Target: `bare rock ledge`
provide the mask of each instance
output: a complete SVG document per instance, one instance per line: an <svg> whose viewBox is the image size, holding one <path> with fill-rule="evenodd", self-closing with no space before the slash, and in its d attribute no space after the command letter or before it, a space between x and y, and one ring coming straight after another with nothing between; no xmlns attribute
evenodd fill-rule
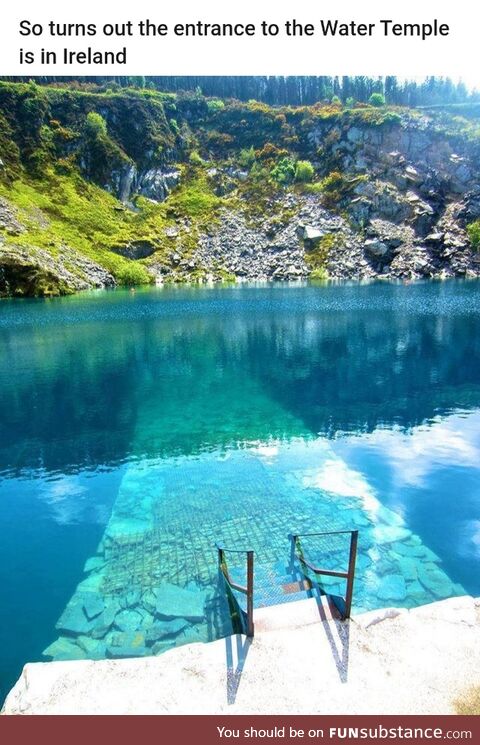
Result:
<svg viewBox="0 0 480 745"><path fill-rule="evenodd" d="M480 600L465 596L435 603L410 610L389 608L359 615L347 624L320 619L316 602L312 599L257 610L255 616L255 638L251 644L242 637L232 637L207 644L193 644L171 650L157 657L116 660L34 663L26 665L20 678L6 699L3 714L110 714L319 713L384 714L455 714L454 702L469 686L480 685Z"/></svg>

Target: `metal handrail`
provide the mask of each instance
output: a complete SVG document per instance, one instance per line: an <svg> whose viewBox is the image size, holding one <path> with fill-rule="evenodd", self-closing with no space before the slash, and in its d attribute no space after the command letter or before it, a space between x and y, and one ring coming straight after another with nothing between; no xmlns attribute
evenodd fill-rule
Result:
<svg viewBox="0 0 480 745"><path fill-rule="evenodd" d="M358 530L344 530L340 531L329 531L314 533L294 534L290 534L290 538L292 543L292 560L296 557L301 563L317 575L330 576L338 577L347 580L346 594L344 600L345 606L343 610L339 608L343 620L350 618L353 595L353 587L354 581L358 539ZM303 554L302 548L297 554L296 548L298 539L304 537L311 537L331 535L340 535L343 534L351 534L348 567L347 571L339 571L324 569L316 566L307 561Z"/></svg>
<svg viewBox="0 0 480 745"><path fill-rule="evenodd" d="M216 547L218 552L219 568L225 580L230 588L246 595L247 599L247 637L254 637L253 607L254 573L254 550L242 550L228 549L216 544ZM230 576L225 556L226 551L227 553L246 554L247 558L247 582L246 586L241 585L233 581Z"/></svg>

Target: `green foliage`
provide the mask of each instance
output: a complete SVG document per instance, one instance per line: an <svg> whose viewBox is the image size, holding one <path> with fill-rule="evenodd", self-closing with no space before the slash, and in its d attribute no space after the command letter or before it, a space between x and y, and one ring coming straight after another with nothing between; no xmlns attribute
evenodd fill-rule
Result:
<svg viewBox="0 0 480 745"><path fill-rule="evenodd" d="M300 160L296 162L295 171L295 181L299 183L309 183L313 180L315 172L313 166L310 161L304 160Z"/></svg>
<svg viewBox="0 0 480 745"><path fill-rule="evenodd" d="M295 164L292 158L288 157L282 157L270 172L272 177L278 184L287 185L293 182L295 178Z"/></svg>
<svg viewBox="0 0 480 745"><path fill-rule="evenodd" d="M368 101L371 106L380 107L380 106L384 106L386 102L383 94L378 92L374 92L376 93L372 93Z"/></svg>
<svg viewBox="0 0 480 745"><path fill-rule="evenodd" d="M189 156L189 160L191 164L195 166L199 166L203 165L204 161L196 150L192 150Z"/></svg>
<svg viewBox="0 0 480 745"><path fill-rule="evenodd" d="M241 167L249 169L252 167L256 160L255 148L252 146L249 148L243 148L240 152L238 158L238 162Z"/></svg>
<svg viewBox="0 0 480 745"><path fill-rule="evenodd" d="M202 143L204 147L215 154L219 158L224 158L229 151L233 138L229 135L221 132L215 129L210 129L202 136Z"/></svg>
<svg viewBox="0 0 480 745"><path fill-rule="evenodd" d="M323 204L329 209L338 209L344 199L349 198L354 188L360 183L368 178L366 175L352 176L347 176L337 171L332 171L318 184L313 184L310 190L321 194Z"/></svg>
<svg viewBox="0 0 480 745"><path fill-rule="evenodd" d="M282 158L289 156L289 151L284 148L280 148L276 145L270 142L266 142L261 149L255 150L255 155L258 160L263 162L266 165L272 166L275 162Z"/></svg>
<svg viewBox="0 0 480 745"><path fill-rule="evenodd" d="M317 246L314 248L305 252L305 261L310 271L310 279L324 279L328 278L328 273L327 266L330 253L338 240L336 235L331 233L326 233L321 239Z"/></svg>
<svg viewBox="0 0 480 745"><path fill-rule="evenodd" d="M208 100L207 101L207 108L209 113L215 113L224 109L225 107L225 102L220 99L210 99Z"/></svg>
<svg viewBox="0 0 480 745"><path fill-rule="evenodd" d="M180 129L178 125L177 120L173 118L172 117L169 121L169 124L172 131L176 135L178 135L180 131Z"/></svg>
<svg viewBox="0 0 480 745"><path fill-rule="evenodd" d="M107 137L107 126L106 122L102 116L96 112L92 111L87 114L85 126L85 132L87 137L93 139Z"/></svg>
<svg viewBox="0 0 480 745"><path fill-rule="evenodd" d="M325 192L333 192L337 191L343 187L344 181L344 177L339 171L333 171L329 174L323 179L322 184L322 190Z"/></svg>
<svg viewBox="0 0 480 745"><path fill-rule="evenodd" d="M213 192L206 177L202 174L190 180L183 183L169 198L166 203L168 214L178 218L181 217L187 217L193 219L203 219L212 218L215 211L222 203L222 199L216 196Z"/></svg>
<svg viewBox="0 0 480 745"><path fill-rule="evenodd" d="M11 238L12 242L26 247L37 246L54 254L60 244L65 243L100 264L113 274L120 284L129 284L134 281L139 284L151 282L152 278L143 265L125 258L114 252L117 246L126 244L134 240L155 240L155 234L158 229L148 214L118 209L119 203L114 197L93 184L88 184L78 176L62 176L47 173L42 180L17 181L7 190L0 190L0 194L5 197L17 207L20 220L29 228L26 232Z"/></svg>
<svg viewBox="0 0 480 745"><path fill-rule="evenodd" d="M340 105L341 107L342 103L342 102L338 95L334 95L331 100L331 103L337 106Z"/></svg>
<svg viewBox="0 0 480 745"><path fill-rule="evenodd" d="M21 160L21 155L19 147L13 138L13 131L8 121L0 110L0 158L4 166L0 166L0 181L8 182L19 175Z"/></svg>
<svg viewBox="0 0 480 745"><path fill-rule="evenodd" d="M467 231L472 247L476 252L480 251L480 220L476 220L467 226Z"/></svg>
<svg viewBox="0 0 480 745"><path fill-rule="evenodd" d="M306 193L315 194L322 194L323 192L323 182L321 181L317 181L317 182L309 184L304 185L304 190Z"/></svg>
<svg viewBox="0 0 480 745"><path fill-rule="evenodd" d="M111 183L113 173L132 164L131 160L118 145L108 136L107 123L101 115L92 111L87 114L84 130L84 145L82 150L81 157L87 176L103 187Z"/></svg>

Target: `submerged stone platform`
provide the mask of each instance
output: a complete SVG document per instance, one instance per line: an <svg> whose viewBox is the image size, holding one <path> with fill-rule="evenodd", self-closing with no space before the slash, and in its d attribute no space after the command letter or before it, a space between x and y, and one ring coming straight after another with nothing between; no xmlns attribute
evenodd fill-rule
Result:
<svg viewBox="0 0 480 745"><path fill-rule="evenodd" d="M344 623L328 618L313 598L255 611L255 637L251 642L240 636L232 636L207 644L195 643L172 649L157 657L114 660L53 662L27 664L19 680L8 696L3 709L3 714L133 714L298 713L321 714L345 713L347 702L349 714L455 714L454 702L471 686L480 684L480 600L465 595L411 609L390 608L361 614Z"/></svg>

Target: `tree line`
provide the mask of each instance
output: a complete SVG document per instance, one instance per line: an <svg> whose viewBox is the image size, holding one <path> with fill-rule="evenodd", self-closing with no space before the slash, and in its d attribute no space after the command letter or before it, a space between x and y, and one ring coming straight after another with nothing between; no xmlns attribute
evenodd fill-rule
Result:
<svg viewBox="0 0 480 745"><path fill-rule="evenodd" d="M368 102L372 94L380 93L388 104L413 107L476 102L480 101L480 91L469 91L463 81L455 82L447 77L430 76L422 80L400 80L394 76L372 78L365 76L156 76L71 77L42 76L33 79L40 84L98 85L104 87L122 88L129 87L144 88L168 92L199 91L204 95L225 98L233 98L245 101L253 99L272 105L311 105L321 101L339 100L344 103ZM5 77L0 79L12 81L29 81L30 77Z"/></svg>

